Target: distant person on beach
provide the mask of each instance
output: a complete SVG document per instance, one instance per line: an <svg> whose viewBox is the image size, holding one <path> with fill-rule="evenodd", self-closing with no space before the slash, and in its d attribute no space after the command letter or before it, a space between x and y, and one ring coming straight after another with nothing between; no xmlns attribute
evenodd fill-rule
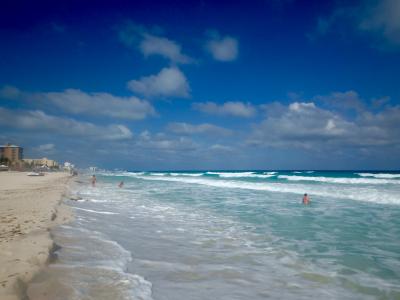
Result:
<svg viewBox="0 0 400 300"><path fill-rule="evenodd" d="M122 188L124 184L124 183L125 182L121 181L118 186L120 188Z"/></svg>
<svg viewBox="0 0 400 300"><path fill-rule="evenodd" d="M97 180L95 175L93 175L91 181L93 187L95 187L96 183Z"/></svg>
<svg viewBox="0 0 400 300"><path fill-rule="evenodd" d="M306 192L303 197L302 202L305 206L306 205L310 204L310 200L308 195Z"/></svg>

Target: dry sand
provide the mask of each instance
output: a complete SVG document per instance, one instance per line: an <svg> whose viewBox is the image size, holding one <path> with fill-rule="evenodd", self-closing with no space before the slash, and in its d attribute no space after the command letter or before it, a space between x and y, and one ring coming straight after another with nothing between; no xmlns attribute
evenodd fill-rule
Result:
<svg viewBox="0 0 400 300"><path fill-rule="evenodd" d="M25 286L40 269L46 265L49 259L49 255L54 246L49 230L53 226L67 222L72 219L72 214L68 207L61 203L62 197L66 190L70 176L65 173L49 173L44 176L30 177L25 172L0 172L0 299L5 300L21 299L25 297Z"/></svg>

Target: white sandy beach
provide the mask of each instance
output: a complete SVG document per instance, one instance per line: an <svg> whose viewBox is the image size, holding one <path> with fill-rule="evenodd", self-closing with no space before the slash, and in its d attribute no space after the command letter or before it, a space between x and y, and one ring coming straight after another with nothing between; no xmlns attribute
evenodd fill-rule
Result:
<svg viewBox="0 0 400 300"><path fill-rule="evenodd" d="M68 222L72 217L71 211L61 203L62 196L66 191L69 175L65 173L49 173L44 176L30 177L25 172L5 172L0 174L0 293L0 299L5 300L20 299L24 297L26 283L48 262L50 252L54 245L50 235L49 229L58 224Z"/></svg>

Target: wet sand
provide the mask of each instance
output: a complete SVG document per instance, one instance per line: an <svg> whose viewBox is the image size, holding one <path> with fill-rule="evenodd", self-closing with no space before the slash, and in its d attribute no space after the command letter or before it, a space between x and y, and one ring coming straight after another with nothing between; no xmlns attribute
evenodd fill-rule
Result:
<svg viewBox="0 0 400 300"><path fill-rule="evenodd" d="M61 203L63 195L67 192L67 186L70 176L65 173L48 173L44 176L31 177L23 172L0 172L0 291L0 300L12 300L25 298L25 285L48 263L51 251L54 246L49 230L56 225L70 221L72 217L71 209Z"/></svg>

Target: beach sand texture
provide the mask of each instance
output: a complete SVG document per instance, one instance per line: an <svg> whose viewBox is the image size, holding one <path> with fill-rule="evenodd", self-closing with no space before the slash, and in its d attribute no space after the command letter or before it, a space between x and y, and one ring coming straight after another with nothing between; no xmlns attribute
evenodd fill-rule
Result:
<svg viewBox="0 0 400 300"><path fill-rule="evenodd" d="M68 207L61 203L62 196L66 191L69 175L65 173L49 173L44 176L31 177L23 172L5 172L0 174L0 300L11 300L24 298L26 283L48 262L50 253L54 245L50 235L49 229L54 226L71 220L72 214Z"/></svg>

